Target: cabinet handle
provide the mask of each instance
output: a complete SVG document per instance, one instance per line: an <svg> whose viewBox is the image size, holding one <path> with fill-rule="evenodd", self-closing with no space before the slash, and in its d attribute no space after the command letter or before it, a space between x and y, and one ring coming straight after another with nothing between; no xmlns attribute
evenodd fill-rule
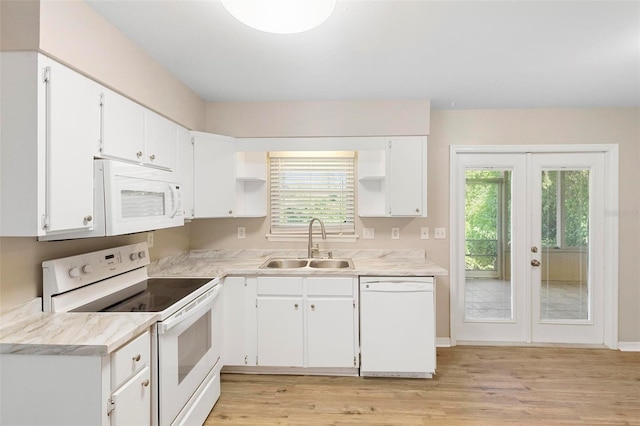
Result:
<svg viewBox="0 0 640 426"><path fill-rule="evenodd" d="M93 220L92 215L88 215L83 218L84 224L86 224L92 221Z"/></svg>
<svg viewBox="0 0 640 426"><path fill-rule="evenodd" d="M155 160L156 156L152 154L150 157L150 160L153 161Z"/></svg>
<svg viewBox="0 0 640 426"><path fill-rule="evenodd" d="M138 151L136 154L137 157L140 158L143 156L143 152L142 151Z"/></svg>
<svg viewBox="0 0 640 426"><path fill-rule="evenodd" d="M137 355L132 358L134 362L135 361L136 362L140 361L141 357L141 355L139 354Z"/></svg>
<svg viewBox="0 0 640 426"><path fill-rule="evenodd" d="M146 379L142 382L142 386L144 387L148 387L150 383L151 382L147 379Z"/></svg>

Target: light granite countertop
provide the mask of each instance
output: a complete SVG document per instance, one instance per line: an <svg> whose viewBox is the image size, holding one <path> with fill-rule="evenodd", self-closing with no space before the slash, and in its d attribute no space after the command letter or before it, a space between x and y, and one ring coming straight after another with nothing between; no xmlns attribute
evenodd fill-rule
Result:
<svg viewBox="0 0 640 426"><path fill-rule="evenodd" d="M27 303L10 310L0 316L0 354L62 355L97 356L107 355L146 330L157 321L157 313L54 313L42 312L42 298L36 298Z"/></svg>
<svg viewBox="0 0 640 426"><path fill-rule="evenodd" d="M157 313L50 313L42 312L41 298L35 299L0 315L0 354L66 355L97 356L107 355L147 329L159 318ZM425 252L420 250L333 250L333 258L352 258L354 269L315 269L311 268L285 269L260 269L261 265L270 258L306 258L306 252L285 250L254 250L199 250L159 260L148 266L148 276L187 277L200 277L211 278L232 275L289 275L390 276L434 276L447 275L448 271L425 258Z"/></svg>
<svg viewBox="0 0 640 426"><path fill-rule="evenodd" d="M449 274L447 270L427 259L423 250L332 250L333 258L351 258L354 265L353 269L294 268L290 269L259 269L263 263L272 258L306 258L306 251L248 249L248 250L196 250L173 257L166 258L149 265L148 272L150 276L195 277L223 277L227 275L292 275L387 276L440 276Z"/></svg>

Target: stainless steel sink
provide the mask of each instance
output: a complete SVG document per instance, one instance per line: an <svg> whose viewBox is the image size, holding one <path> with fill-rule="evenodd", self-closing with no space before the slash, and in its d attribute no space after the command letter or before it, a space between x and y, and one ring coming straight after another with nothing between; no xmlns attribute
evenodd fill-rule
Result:
<svg viewBox="0 0 640 426"><path fill-rule="evenodd" d="M303 268L330 269L351 269L355 268L351 259L294 259L272 258L263 263L259 268L262 269L299 269Z"/></svg>
<svg viewBox="0 0 640 426"><path fill-rule="evenodd" d="M271 259L261 266L261 268L271 268L284 269L301 268L307 266L308 261L304 259Z"/></svg>
<svg viewBox="0 0 640 426"><path fill-rule="evenodd" d="M309 267L314 268L331 268L336 269L353 268L352 262L348 259L319 259L315 260L309 260Z"/></svg>

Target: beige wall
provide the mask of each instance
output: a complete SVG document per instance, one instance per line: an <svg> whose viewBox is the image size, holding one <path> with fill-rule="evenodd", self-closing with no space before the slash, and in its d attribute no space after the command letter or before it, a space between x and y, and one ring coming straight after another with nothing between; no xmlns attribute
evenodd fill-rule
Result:
<svg viewBox="0 0 640 426"><path fill-rule="evenodd" d="M11 1L3 0L0 4L2 50L39 50L159 113L192 130L203 130L205 122L205 102L117 29L81 0Z"/></svg>
<svg viewBox="0 0 640 426"><path fill-rule="evenodd" d="M206 131L236 137L284 137L345 136L367 136L386 135L401 136L424 135L429 134L430 116L430 102L426 100L389 100L391 101L309 102L249 102L227 103L207 103Z"/></svg>
<svg viewBox="0 0 640 426"><path fill-rule="evenodd" d="M410 219L356 219L356 233L361 234L362 227L374 227L376 236L375 240L360 240L355 243L332 243L330 248L418 248L426 250L428 258L449 269L449 240L420 240L419 231L422 226L429 226L432 233L435 226L445 226L449 232L449 145L528 144L592 144L615 143L620 145L620 230L619 337L621 341L640 341L640 194L640 109L591 109L535 110L518 110L431 111L428 145L428 218ZM191 230L191 249L214 248L267 248L290 247L292 243L268 243L265 238L270 226L266 219L213 219L192 221ZM223 103L208 108L208 131L233 135L256 136L264 132L271 136L292 136L286 114L281 115L277 123L243 119L246 108L233 104L226 108ZM449 277L442 277L438 279L437 300L437 336L449 337ZM324 136L325 126L317 116L303 117L299 112L290 116L298 122L305 122L307 127L300 129L296 123L296 135ZM257 103L248 108L253 116L261 116L260 109L266 115L271 105ZM246 226L246 240L236 238L236 226ZM400 227L401 240L390 240L391 227ZM305 243L295 243L298 249L306 249ZM219 114L225 117L225 124L218 123ZM393 116L376 118L382 120L394 120Z"/></svg>

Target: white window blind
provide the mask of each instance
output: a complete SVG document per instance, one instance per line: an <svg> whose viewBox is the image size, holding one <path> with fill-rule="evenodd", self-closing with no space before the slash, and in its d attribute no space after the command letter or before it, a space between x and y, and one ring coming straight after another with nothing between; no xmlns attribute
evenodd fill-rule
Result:
<svg viewBox="0 0 640 426"><path fill-rule="evenodd" d="M293 154L281 153L270 153L270 209L272 234L300 234L308 232L308 225L311 218L317 217L323 221L327 233L338 234L355 234L355 216L354 153L336 153L335 157L327 153L322 153L311 156L298 152Z"/></svg>

